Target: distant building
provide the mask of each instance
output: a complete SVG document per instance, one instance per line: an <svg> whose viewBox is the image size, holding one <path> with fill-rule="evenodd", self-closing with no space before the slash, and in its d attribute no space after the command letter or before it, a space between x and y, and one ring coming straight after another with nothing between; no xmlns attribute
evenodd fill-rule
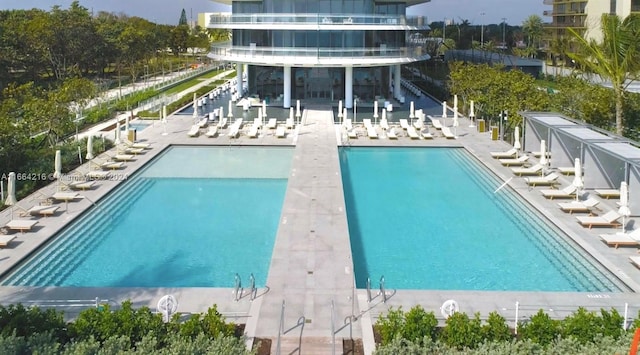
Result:
<svg viewBox="0 0 640 355"><path fill-rule="evenodd" d="M459 61L472 63L476 64L503 65L506 70L518 70L531 75L537 79L543 72L543 60L525 58L493 52L472 49L470 50L450 50L445 52L445 61Z"/></svg>
<svg viewBox="0 0 640 355"><path fill-rule="evenodd" d="M400 98L400 65L430 59L429 55L423 51L423 43L413 32L430 30L424 17L406 17L406 7L431 1L423 0L379 1L369 0L320 0L316 1L280 0L246 1L213 0L231 6L232 14L215 14L210 16L208 28L232 30L232 41L222 44L213 44L209 57L215 60L236 63L238 78L242 78L246 74L249 93L271 101L282 102L283 108L291 107L292 100L299 99L322 101L344 100L346 108L351 108L355 97L365 101L372 101L377 97Z"/></svg>

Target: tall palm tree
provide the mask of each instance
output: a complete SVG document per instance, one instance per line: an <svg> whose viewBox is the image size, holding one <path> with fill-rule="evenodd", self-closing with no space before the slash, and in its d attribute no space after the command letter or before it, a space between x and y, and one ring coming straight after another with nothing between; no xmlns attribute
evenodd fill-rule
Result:
<svg viewBox="0 0 640 355"><path fill-rule="evenodd" d="M622 136L624 132L623 111L623 102L626 89L632 80L637 78L640 71L640 15L631 15L622 21L617 15L604 14L601 19L602 41L598 43L594 40L589 41L576 31L572 29L569 30L577 45L578 51L566 54L582 68L591 73L597 74L600 78L611 82L615 98L615 115L616 133Z"/></svg>
<svg viewBox="0 0 640 355"><path fill-rule="evenodd" d="M530 47L539 48L539 43L542 37L544 32L544 28L543 21L541 17L537 15L531 15L522 23L522 29L527 37L527 45Z"/></svg>

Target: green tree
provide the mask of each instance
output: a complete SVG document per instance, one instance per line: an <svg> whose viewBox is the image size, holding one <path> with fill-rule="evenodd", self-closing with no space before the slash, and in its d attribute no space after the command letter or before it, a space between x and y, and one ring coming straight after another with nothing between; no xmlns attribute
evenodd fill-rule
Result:
<svg viewBox="0 0 640 355"><path fill-rule="evenodd" d="M615 98L615 132L620 135L624 135L624 125L623 108L626 89L630 83L640 72L640 16L633 14L622 20L616 15L604 14L601 19L602 41L588 40L575 30L569 29L579 51L566 54L577 63L579 67L590 73L598 75L601 79L611 82Z"/></svg>
<svg viewBox="0 0 640 355"><path fill-rule="evenodd" d="M544 27L543 22L541 17L537 15L530 15L522 24L522 29L524 33L527 37L527 47L539 48L541 39L544 33Z"/></svg>
<svg viewBox="0 0 640 355"><path fill-rule="evenodd" d="M188 26L187 18L185 9L183 8L181 12L180 18L178 24L178 26L186 25Z"/></svg>

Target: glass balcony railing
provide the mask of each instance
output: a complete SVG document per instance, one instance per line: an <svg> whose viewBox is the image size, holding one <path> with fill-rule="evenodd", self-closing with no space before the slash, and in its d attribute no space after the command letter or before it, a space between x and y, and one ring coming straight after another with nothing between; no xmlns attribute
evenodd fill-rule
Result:
<svg viewBox="0 0 640 355"><path fill-rule="evenodd" d="M386 15L365 15L343 14L327 13L329 14L298 14L276 13L268 14L214 14L210 16L210 26L222 25L226 26L237 25L254 25L258 24L269 25L278 24L301 25L397 25L428 28L428 22L426 17L422 16Z"/></svg>
<svg viewBox="0 0 640 355"><path fill-rule="evenodd" d="M212 45L210 55L221 57L273 58L277 57L280 58L286 57L293 58L320 58L331 59L340 58L361 59L365 60L370 59L409 58L426 56L426 53L421 45L410 45L405 47L395 48L384 47L352 48L297 48L293 47L277 48L273 47L233 46L229 43L225 44Z"/></svg>

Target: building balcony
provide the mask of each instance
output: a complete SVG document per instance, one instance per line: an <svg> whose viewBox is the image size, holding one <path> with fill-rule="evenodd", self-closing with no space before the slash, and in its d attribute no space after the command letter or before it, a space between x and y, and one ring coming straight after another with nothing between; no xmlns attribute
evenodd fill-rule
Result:
<svg viewBox="0 0 640 355"><path fill-rule="evenodd" d="M374 15L330 14L284 14L272 13L270 14L214 14L210 16L209 28L232 29L276 29L307 30L311 29L344 30L365 30L369 29L374 30L429 30L427 18L422 16Z"/></svg>
<svg viewBox="0 0 640 355"><path fill-rule="evenodd" d="M208 57L215 60L250 64L257 65L306 67L327 66L332 67L355 66L377 66L403 64L430 59L429 55L424 51L422 46L411 46L396 48L391 48L382 46L365 48L307 48L285 47L276 48L272 47L234 46L229 42L228 44L217 44L212 46Z"/></svg>
<svg viewBox="0 0 640 355"><path fill-rule="evenodd" d="M543 4L548 5L553 5L555 1L553 0L543 0Z"/></svg>
<svg viewBox="0 0 640 355"><path fill-rule="evenodd" d="M554 11L552 10L544 10L543 12L543 16L552 16L554 15Z"/></svg>

